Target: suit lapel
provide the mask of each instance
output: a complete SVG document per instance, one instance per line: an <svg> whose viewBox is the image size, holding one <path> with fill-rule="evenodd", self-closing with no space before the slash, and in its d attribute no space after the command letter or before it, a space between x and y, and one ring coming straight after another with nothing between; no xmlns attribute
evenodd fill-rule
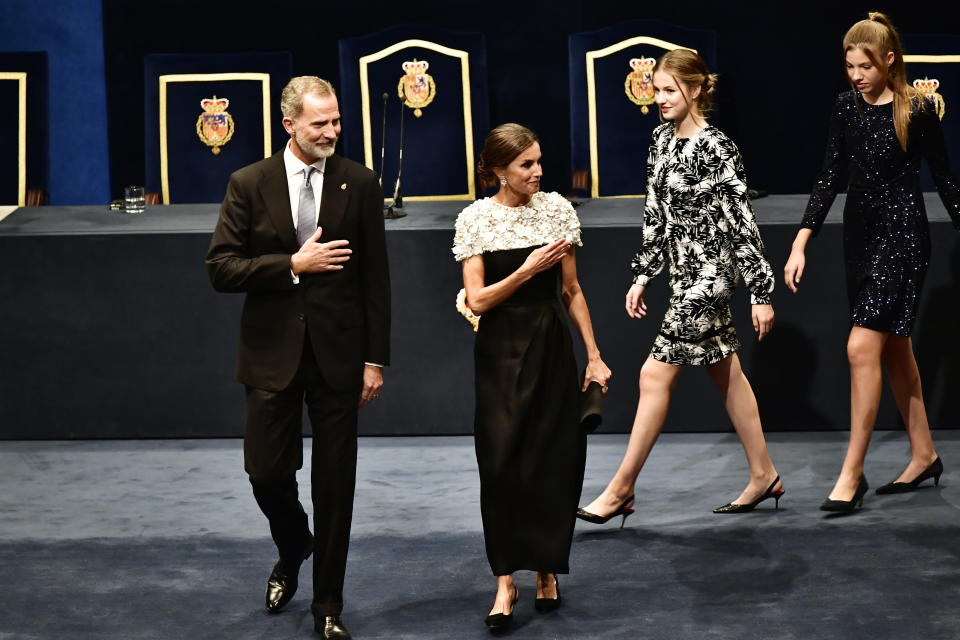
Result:
<svg viewBox="0 0 960 640"><path fill-rule="evenodd" d="M338 156L334 155L326 159L319 217L319 226L332 232L338 228L343 218L349 198L351 186L345 178L345 167Z"/></svg>
<svg viewBox="0 0 960 640"><path fill-rule="evenodd" d="M283 149L273 155L268 161L260 187L260 192L271 219L280 236L282 242L292 252L296 252L299 248L291 212L289 190L283 158Z"/></svg>

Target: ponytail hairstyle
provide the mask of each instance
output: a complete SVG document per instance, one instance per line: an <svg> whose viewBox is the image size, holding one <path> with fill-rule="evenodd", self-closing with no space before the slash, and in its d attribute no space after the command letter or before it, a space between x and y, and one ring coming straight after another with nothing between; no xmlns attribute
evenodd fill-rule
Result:
<svg viewBox="0 0 960 640"><path fill-rule="evenodd" d="M844 36L843 43L844 64L847 52L854 49L862 50L876 68L886 70L888 85L894 92L893 107L895 131L902 149L906 152L908 141L908 130L915 98L923 105L922 96L917 90L907 84L904 58L899 35L887 16L878 12L870 12L867 19L855 23ZM888 66L885 60L889 51L894 54L894 61Z"/></svg>
<svg viewBox="0 0 960 640"><path fill-rule="evenodd" d="M701 116L706 116L712 108L714 90L717 80L717 75L710 73L703 59L695 52L688 49L679 48L667 52L658 59L653 71L662 71L672 75L678 82L679 88L685 100L690 103L689 93L699 86L700 92L694 102ZM688 91L684 92L684 84Z"/></svg>

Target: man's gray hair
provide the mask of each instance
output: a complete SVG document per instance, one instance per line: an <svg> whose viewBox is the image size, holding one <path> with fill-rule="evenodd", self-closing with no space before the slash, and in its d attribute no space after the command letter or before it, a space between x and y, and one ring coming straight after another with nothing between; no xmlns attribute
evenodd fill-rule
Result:
<svg viewBox="0 0 960 640"><path fill-rule="evenodd" d="M323 97L337 96L331 83L316 76L299 76L291 79L284 88L281 95L281 110L283 117L293 119L299 117L303 110L303 96L310 93Z"/></svg>

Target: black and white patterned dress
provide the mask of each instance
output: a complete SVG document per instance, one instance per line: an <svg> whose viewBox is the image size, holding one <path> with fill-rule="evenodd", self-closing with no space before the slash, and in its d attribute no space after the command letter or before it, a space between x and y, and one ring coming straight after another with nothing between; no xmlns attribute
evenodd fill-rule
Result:
<svg viewBox="0 0 960 640"><path fill-rule="evenodd" d="M662 270L665 261L669 261L671 294L667 311L650 355L660 361L676 365L700 365L716 363L737 350L740 344L733 326L729 301L742 274L753 304L769 304L774 285L774 279L749 201L742 159L735 144L718 129L708 126L690 138L679 138L674 135L674 123L668 122L654 130L648 154L648 181L642 245L631 263L635 283L645 285Z"/></svg>

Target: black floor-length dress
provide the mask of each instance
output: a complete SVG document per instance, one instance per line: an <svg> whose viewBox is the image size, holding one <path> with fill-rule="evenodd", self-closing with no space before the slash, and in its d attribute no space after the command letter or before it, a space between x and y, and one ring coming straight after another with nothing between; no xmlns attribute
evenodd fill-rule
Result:
<svg viewBox="0 0 960 640"><path fill-rule="evenodd" d="M570 548L584 471L587 438L579 426L578 374L565 310L559 295L562 266L558 264L528 280L507 299L481 316L475 343L475 443L480 478L481 508L487 556L494 575L506 575L522 569L553 573L568 573ZM581 246L579 219L570 203L558 193L537 192L525 206L507 207L485 197L467 206L457 218L453 252L459 262L475 256L482 256L485 285L492 285L516 272L533 250L562 238Z"/></svg>
<svg viewBox="0 0 960 640"><path fill-rule="evenodd" d="M568 574L568 560L585 465L585 436L578 424L578 380L571 338L558 290L560 264L536 275L500 305L482 315L475 341L475 443L480 475L482 517L488 558L494 575L505 575L521 569ZM535 247L488 252L483 254L486 282L491 283L504 279L519 267Z"/></svg>

